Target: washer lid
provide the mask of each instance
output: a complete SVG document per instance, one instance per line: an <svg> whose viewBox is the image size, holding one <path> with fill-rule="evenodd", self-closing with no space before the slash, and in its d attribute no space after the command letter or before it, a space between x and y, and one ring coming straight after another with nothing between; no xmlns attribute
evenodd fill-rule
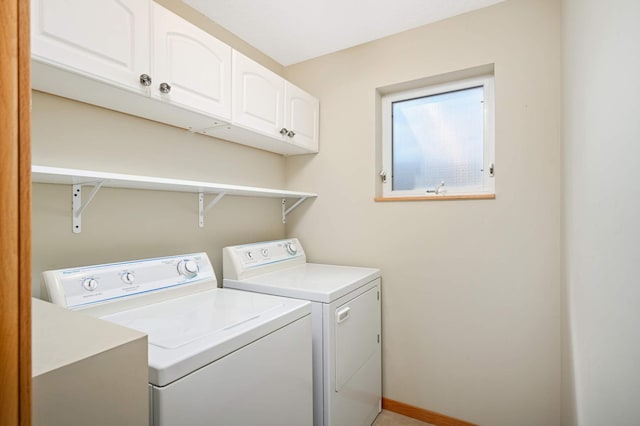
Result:
<svg viewBox="0 0 640 426"><path fill-rule="evenodd" d="M212 362L310 313L310 304L296 300L261 294L225 289L214 289L102 317L102 319L147 333L149 343L149 379L152 384L163 386Z"/></svg>
<svg viewBox="0 0 640 426"><path fill-rule="evenodd" d="M305 264L291 267L241 280L235 280L223 279L223 287L233 288L325 303L329 303L343 296L377 278L381 276L380 269L307 263Z"/></svg>
<svg viewBox="0 0 640 426"><path fill-rule="evenodd" d="M236 292L210 292L200 297L184 297L174 300L103 317L103 319L146 333L148 337L148 343L166 349L174 349L207 337L212 337L217 333L234 327L244 322L255 320L270 310L282 308L284 303L277 299L255 299L249 304L244 305L240 302L244 297Z"/></svg>

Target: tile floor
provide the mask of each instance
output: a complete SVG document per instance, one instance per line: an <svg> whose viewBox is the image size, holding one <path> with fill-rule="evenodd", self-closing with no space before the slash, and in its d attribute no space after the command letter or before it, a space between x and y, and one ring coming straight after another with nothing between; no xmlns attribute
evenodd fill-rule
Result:
<svg viewBox="0 0 640 426"><path fill-rule="evenodd" d="M372 426L431 426L431 424L427 423L408 417L392 412L384 410L378 415Z"/></svg>

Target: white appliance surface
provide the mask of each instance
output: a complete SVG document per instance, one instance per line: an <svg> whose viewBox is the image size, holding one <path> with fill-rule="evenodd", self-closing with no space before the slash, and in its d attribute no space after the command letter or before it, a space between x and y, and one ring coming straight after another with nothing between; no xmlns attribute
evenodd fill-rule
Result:
<svg viewBox="0 0 640 426"><path fill-rule="evenodd" d="M149 344L149 382L155 385L163 386L200 368L310 313L309 305L296 300L254 293L250 293L225 289L213 289L194 294L101 317L101 318L148 334Z"/></svg>
<svg viewBox="0 0 640 426"><path fill-rule="evenodd" d="M344 296L380 276L380 270L372 268L307 263L300 265L294 266L242 280L242 289L319 302L328 303ZM234 284L234 280L224 279L224 287L241 288Z"/></svg>
<svg viewBox="0 0 640 426"><path fill-rule="evenodd" d="M377 278L381 276L380 269L359 267L307 263L305 253L299 241L294 238L292 239L227 247L223 250L224 274L223 286L226 287L326 303L331 302L350 293Z"/></svg>
<svg viewBox="0 0 640 426"><path fill-rule="evenodd" d="M153 425L209 424L212 418L222 425L247 424L312 424L311 302L271 295L218 288L215 273L206 253L183 255L47 271L43 273L43 296L56 304L148 334L150 413ZM248 403L252 410L245 410Z"/></svg>
<svg viewBox="0 0 640 426"><path fill-rule="evenodd" d="M312 309L314 390L314 425L319 426L371 424L381 409L381 356L380 269L308 263L304 251L297 238L229 247L223 250L224 287L265 294L269 294L311 301Z"/></svg>
<svg viewBox="0 0 640 426"><path fill-rule="evenodd" d="M150 386L151 398L153 402L152 416L154 420L154 426L206 426L210 425L231 426L281 426L286 425L309 426L313 423L311 364L311 343L310 338L311 318L307 315L206 366L187 376L162 387Z"/></svg>

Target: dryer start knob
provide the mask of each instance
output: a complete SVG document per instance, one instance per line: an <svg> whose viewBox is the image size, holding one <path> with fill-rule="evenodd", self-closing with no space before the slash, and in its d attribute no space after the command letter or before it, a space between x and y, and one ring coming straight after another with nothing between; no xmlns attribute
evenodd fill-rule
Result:
<svg viewBox="0 0 640 426"><path fill-rule="evenodd" d="M198 275L199 269L197 264L194 260L190 259L184 259L186 260L181 260L178 264L177 268L180 275L188 278L192 278Z"/></svg>

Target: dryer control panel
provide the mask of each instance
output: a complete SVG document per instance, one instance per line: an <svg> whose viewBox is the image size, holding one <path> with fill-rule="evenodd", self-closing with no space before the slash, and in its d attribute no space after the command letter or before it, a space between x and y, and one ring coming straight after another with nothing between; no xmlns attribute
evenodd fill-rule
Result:
<svg viewBox="0 0 640 426"><path fill-rule="evenodd" d="M223 250L223 272L224 278L231 279L244 279L255 275L269 272L275 270L306 263L306 257L303 249L300 243L295 237L291 239L280 240L226 247Z"/></svg>
<svg viewBox="0 0 640 426"><path fill-rule="evenodd" d="M217 285L215 273L206 253L190 254L132 261L54 270L44 272L41 290L44 299L67 308L76 309L136 297L140 297L163 291L205 282L212 283L213 288Z"/></svg>

